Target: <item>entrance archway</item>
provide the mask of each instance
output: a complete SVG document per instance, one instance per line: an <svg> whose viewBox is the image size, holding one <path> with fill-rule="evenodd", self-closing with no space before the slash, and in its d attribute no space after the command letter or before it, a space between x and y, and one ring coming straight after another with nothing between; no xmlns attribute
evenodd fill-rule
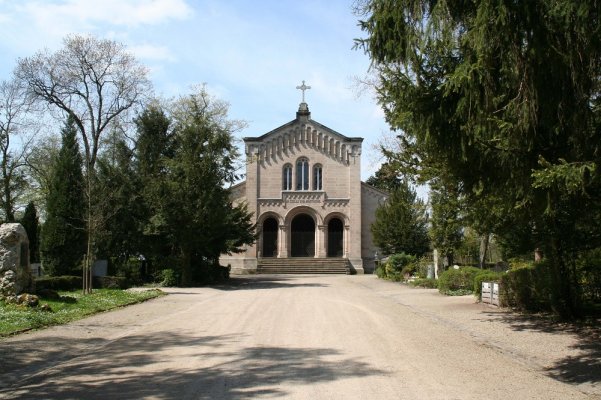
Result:
<svg viewBox="0 0 601 400"><path fill-rule="evenodd" d="M278 221L274 218L267 218L262 225L262 253L263 257L277 257L278 230Z"/></svg>
<svg viewBox="0 0 601 400"><path fill-rule="evenodd" d="M299 214L292 219L291 226L291 257L313 257L315 254L315 222L312 217L306 214Z"/></svg>
<svg viewBox="0 0 601 400"><path fill-rule="evenodd" d="M327 238L328 242L327 247L327 257L343 257L343 229L344 231L343 223L340 219L336 218L332 218L328 223L328 234Z"/></svg>

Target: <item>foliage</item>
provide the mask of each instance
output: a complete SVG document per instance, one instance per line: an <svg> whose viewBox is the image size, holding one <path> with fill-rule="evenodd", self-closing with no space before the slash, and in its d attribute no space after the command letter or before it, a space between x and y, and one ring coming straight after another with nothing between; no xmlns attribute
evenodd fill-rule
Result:
<svg viewBox="0 0 601 400"><path fill-rule="evenodd" d="M20 221L21 225L25 228L29 241L29 247L30 263L39 263L40 259L39 245L39 231L40 229L38 217L35 206L33 202L29 202L26 207L23 216Z"/></svg>
<svg viewBox="0 0 601 400"><path fill-rule="evenodd" d="M35 285L36 291L53 290L57 291L60 290L76 290L82 288L82 276L44 276L36 278Z"/></svg>
<svg viewBox="0 0 601 400"><path fill-rule="evenodd" d="M236 178L234 163L237 153L233 141L233 132L241 127L240 122L227 120L228 105L208 95L202 86L198 91L188 96L179 98L170 105L173 127L171 132L166 132L165 113L158 110L150 110L139 123L139 141L143 143L137 158L144 186L144 199L148 218L144 222L144 232L155 238L163 238L168 245L160 248L163 256L170 254L178 258L182 284L188 285L194 282L195 276L204 281L222 253L238 252L243 245L254 242L254 227L251 221L252 217L245 204L232 204L225 184L232 184ZM150 144L149 135L157 137L164 145L162 150ZM157 172L151 179L147 179L143 176L150 171ZM150 152L145 162L145 155L142 151Z"/></svg>
<svg viewBox="0 0 601 400"><path fill-rule="evenodd" d="M578 275L580 279L579 283L583 293L583 300L586 301L601 304L601 248L596 248L580 254L575 266L578 270Z"/></svg>
<svg viewBox="0 0 601 400"><path fill-rule="evenodd" d="M477 274L474 278L473 291L475 296L479 298L481 297L482 286L482 282L499 282L504 274L503 273L485 270L481 270L481 272Z"/></svg>
<svg viewBox="0 0 601 400"><path fill-rule="evenodd" d="M160 286L165 287L170 287L177 286L178 282L178 278L176 273L177 272L172 269L165 269L160 271L160 272L161 277Z"/></svg>
<svg viewBox="0 0 601 400"><path fill-rule="evenodd" d="M475 277L483 271L481 269L473 267L461 267L463 268L455 269L451 268L441 274L438 280L438 288L441 293L446 294L468 294L473 292Z"/></svg>
<svg viewBox="0 0 601 400"><path fill-rule="evenodd" d="M159 290L148 290L139 292L110 289L96 289L91 295L83 296L80 291L72 292L61 292L61 297L57 299L46 299L40 303L50 305L52 312L44 311L39 308L25 308L14 305L8 305L0 302L0 337L32 329L36 329L53 325L64 324L93 314L123 306L138 303L162 295Z"/></svg>
<svg viewBox="0 0 601 400"><path fill-rule="evenodd" d="M72 118L68 118L62 131L62 145L53 168L53 173L46 202L46 220L42 228L40 250L45 272L51 275L65 275L73 273L80 269L82 256L86 251L86 241L84 215L86 207L83 190L82 160L76 138L76 128Z"/></svg>
<svg viewBox="0 0 601 400"><path fill-rule="evenodd" d="M408 266L412 265L416 261L416 257L408 254L402 253L392 255L382 264L376 269L376 273L379 278L386 279L393 281L401 281L404 279L403 270Z"/></svg>
<svg viewBox="0 0 601 400"><path fill-rule="evenodd" d="M17 80L0 82L0 208L5 222L15 222L15 211L23 194L28 186L24 168L30 149L31 139L26 136L27 130L33 124L28 117L31 107L31 103ZM16 141L21 146L14 146Z"/></svg>
<svg viewBox="0 0 601 400"><path fill-rule="evenodd" d="M430 202L432 210L431 226L429 232L432 242L432 246L440 251L442 257L446 258L445 263L448 267L454 264L454 254L460 246L462 242L462 221L459 214L461 210L461 202L457 187L447 184L438 183L431 186L430 197Z"/></svg>
<svg viewBox="0 0 601 400"><path fill-rule="evenodd" d="M128 281L125 277L115 276L93 276L93 285L94 289L126 289L130 286Z"/></svg>
<svg viewBox="0 0 601 400"><path fill-rule="evenodd" d="M96 207L97 200L108 194L100 192L96 186L95 171L96 163L101 147L103 134L112 126L118 125L119 120L130 110L140 104L151 88L147 75L147 69L136 61L134 56L126 51L123 45L111 40L103 40L90 36L70 35L65 38L61 49L51 53L47 50L19 60L15 73L16 77L26 87L30 97L50 106L53 110L68 115L80 134L84 149L85 185L85 193L87 200L85 210L85 227L87 244L85 250L87 262L84 266L87 275L91 274L89 261L95 258L96 234L102 224L102 215ZM89 279L84 281L87 288Z"/></svg>
<svg viewBox="0 0 601 400"><path fill-rule="evenodd" d="M418 278L408 282L410 285L415 287L419 287L431 289L435 289L438 288L438 282L436 279L432 278Z"/></svg>
<svg viewBox="0 0 601 400"><path fill-rule="evenodd" d="M520 264L518 268L513 268L501 277L500 284L500 293L502 305L522 310L534 312L543 311L550 311L552 307L552 297L555 292L552 287L553 283L551 265L547 262L539 262L528 265Z"/></svg>
<svg viewBox="0 0 601 400"><path fill-rule="evenodd" d="M358 7L364 19L359 23L368 36L356 43L366 51L379 78L376 89L387 120L393 129L402 131L403 150L399 160L418 160L428 164L442 160L445 169L433 169L434 177L442 176L457 185L468 207L475 205L472 222L479 235L493 233L503 240L516 237L510 244L525 243L543 249L548 260L553 293L551 297L553 311L565 317L578 315L580 299L578 270L573 266L579 253L601 245L601 182L599 148L601 141L601 101L599 88L601 65L601 31L589 27L598 25L598 3L592 0L505 2L453 2L366 0ZM418 168L415 173L428 181L433 176L423 176L426 171Z"/></svg>
<svg viewBox="0 0 601 400"><path fill-rule="evenodd" d="M111 131L110 142L105 145L106 150L99 157L97 165L97 189L104 195L93 203L98 217L97 248L97 257L102 258L113 258L118 266L128 263L129 259L140 252L142 237L142 226L143 210L141 188L141 183L139 177L135 172L133 162L133 152L129 148L122 134Z"/></svg>
<svg viewBox="0 0 601 400"><path fill-rule="evenodd" d="M376 219L371 228L375 245L381 249L384 254L405 253L420 256L426 253L429 249L429 240L426 227L427 221L425 210L425 206L422 201L418 199L415 192L406 182L392 192L388 200L376 210Z"/></svg>

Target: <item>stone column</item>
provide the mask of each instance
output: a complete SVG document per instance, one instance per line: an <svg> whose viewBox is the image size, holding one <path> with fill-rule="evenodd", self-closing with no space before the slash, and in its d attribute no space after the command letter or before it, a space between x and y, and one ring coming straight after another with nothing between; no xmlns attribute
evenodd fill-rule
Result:
<svg viewBox="0 0 601 400"><path fill-rule="evenodd" d="M316 255L317 258L323 258L327 257L327 245L326 236L327 226L325 225L318 225L318 236L317 234L318 239L316 245L317 250Z"/></svg>
<svg viewBox="0 0 601 400"><path fill-rule="evenodd" d="M350 225L345 225L343 235L344 233L343 242L343 257L345 258L349 258L349 247L351 242L350 239L351 232Z"/></svg>
<svg viewBox="0 0 601 400"><path fill-rule="evenodd" d="M286 226L287 225L279 225L278 246L278 258L288 258L289 256L288 239L288 230Z"/></svg>

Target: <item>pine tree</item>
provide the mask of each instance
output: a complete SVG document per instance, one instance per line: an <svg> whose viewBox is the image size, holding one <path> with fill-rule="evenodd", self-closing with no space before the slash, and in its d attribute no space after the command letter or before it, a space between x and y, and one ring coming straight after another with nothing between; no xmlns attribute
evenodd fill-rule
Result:
<svg viewBox="0 0 601 400"><path fill-rule="evenodd" d="M387 202L376 210L376 220L371 227L374 243L386 254L404 253L417 256L425 254L429 249L429 240L426 225L425 207L422 201L417 198L416 194L407 183L402 183L392 193Z"/></svg>
<svg viewBox="0 0 601 400"><path fill-rule="evenodd" d="M29 242L29 247L30 263L38 263L40 259L39 250L39 221L35 205L33 202L29 202L26 207L22 218L20 222L26 230L28 236Z"/></svg>
<svg viewBox="0 0 601 400"><path fill-rule="evenodd" d="M42 229L41 252L42 260L45 271L51 275L63 275L76 273L81 266L81 260L86 251L85 216L85 200L83 188L82 159L76 138L77 130L73 118L69 117L62 131L62 145L55 163L48 193L46 207L47 217Z"/></svg>

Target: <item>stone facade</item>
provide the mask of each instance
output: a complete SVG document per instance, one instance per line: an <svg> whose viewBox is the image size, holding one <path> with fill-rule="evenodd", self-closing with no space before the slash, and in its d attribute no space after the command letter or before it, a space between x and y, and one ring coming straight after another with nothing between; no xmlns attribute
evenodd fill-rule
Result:
<svg viewBox="0 0 601 400"><path fill-rule="evenodd" d="M29 242L26 231L22 225L17 223L8 223L0 225L0 297L10 297L32 289L33 283L29 261Z"/></svg>
<svg viewBox="0 0 601 400"><path fill-rule="evenodd" d="M260 258L271 257L285 258L294 257L312 257L316 258L337 257L346 258L357 273L373 270L375 249L371 235L370 226L375 217L375 209L388 198L385 193L360 181L362 138L347 137L311 119L307 104L302 102L295 119L261 136L244 138L246 158L246 181L231 188L232 199L237 202L245 201L250 211L254 213L259 238L254 245L246 247L244 252L230 256L223 256L220 261L224 265L231 264L233 274L255 273Z"/></svg>

